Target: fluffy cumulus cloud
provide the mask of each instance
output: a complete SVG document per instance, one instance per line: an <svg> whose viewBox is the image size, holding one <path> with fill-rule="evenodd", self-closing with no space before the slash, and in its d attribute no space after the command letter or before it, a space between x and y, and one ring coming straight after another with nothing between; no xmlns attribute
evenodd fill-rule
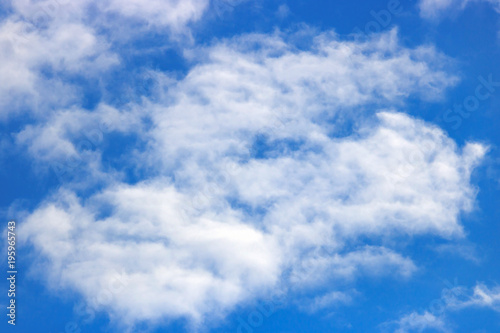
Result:
<svg viewBox="0 0 500 333"><path fill-rule="evenodd" d="M0 23L0 70L2 74L2 81L0 85L0 120L15 116L28 114L38 116L45 114L55 108L66 107L77 103L82 94L75 85L75 79L98 78L121 63L119 52L111 49L113 44L124 44L135 40L144 32L154 30L168 35L170 39L185 38L190 36L188 25L201 19L209 5L209 0L160 0L144 2L135 0L123 1L97 1L80 0L76 1L54 0L11 0L2 5L9 14Z"/></svg>
<svg viewBox="0 0 500 333"><path fill-rule="evenodd" d="M362 41L343 40L331 32L311 37L308 48L295 46L292 36L281 34L239 36L190 52L196 63L183 78L175 80L156 72L157 90L138 104L129 104L119 109L102 104L91 111L74 108L63 108L17 134L17 142L40 163L49 163L79 154L79 133L87 133L100 123L107 123L102 141L108 133L134 134L138 137L123 157L123 164L142 176L132 182L118 176L104 178L100 191L83 194L69 182L27 216L18 233L40 253L39 261L49 268L39 271L53 287L78 291L90 303L131 324L142 321L185 318L197 323L224 315L240 304L270 293L311 288L331 281L355 281L359 276L388 275L408 279L419 266L387 240L400 235L433 235L449 238L464 237L459 215L473 209L476 190L470 183L470 174L487 149L473 142L459 147L439 128L394 110L404 108L406 97L437 99L458 80L446 68L447 59L427 45L412 49L400 46L396 30ZM311 307L318 309L330 304L351 302L350 292L338 291L317 299ZM102 163L89 163L90 176L105 172ZM92 151L98 161L106 158L105 144ZM369 247L358 242L361 237L374 240ZM124 288L110 287L116 279ZM354 129L345 132L346 124ZM111 290L103 297L102 290Z"/></svg>
<svg viewBox="0 0 500 333"><path fill-rule="evenodd" d="M41 207L29 217L24 228L30 229L30 240L50 262L50 266L56 269L49 277L57 287L66 287L77 290L90 300L99 300L95 291L100 291L107 287L108 280L116 276L127 287L96 304L128 320L157 320L166 315L172 317L187 316L196 321L206 314L218 315L218 311L223 311L254 294L260 295L278 282L282 256L281 250L273 237L250 225L243 223L241 213L232 209L204 214L189 214L189 200L166 181L157 181L150 183L146 182L135 186L119 185L110 188L91 199L84 207L73 194L62 192L52 201ZM46 227L58 229L53 238L43 231ZM54 246L50 249L42 246L47 237L51 238ZM109 216L99 216L95 214L104 209L111 209ZM49 225L39 221L48 221Z"/></svg>
<svg viewBox="0 0 500 333"><path fill-rule="evenodd" d="M3 78L0 84L0 106L1 110L0 119L5 120L9 115L18 113L29 109L34 113L39 114L54 106L69 105L77 100L78 94L74 87L65 80L63 76L70 76L81 75L87 77L93 76L119 63L118 57L109 51L107 42L102 38L96 35L92 29L85 25L77 23L69 23L63 26L57 26L39 30L22 20L7 19L0 23L0 44L2 45L0 55L0 70Z"/></svg>

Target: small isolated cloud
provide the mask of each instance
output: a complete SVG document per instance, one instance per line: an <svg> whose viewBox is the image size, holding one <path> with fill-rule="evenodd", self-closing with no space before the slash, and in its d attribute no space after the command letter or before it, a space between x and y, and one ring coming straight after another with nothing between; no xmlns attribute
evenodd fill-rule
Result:
<svg viewBox="0 0 500 333"><path fill-rule="evenodd" d="M447 327L443 319L432 314L428 312L422 313L424 314L412 313L403 317L396 323L397 327L394 332L397 333L425 332L431 330L434 332L451 332Z"/></svg>
<svg viewBox="0 0 500 333"><path fill-rule="evenodd" d="M459 244L461 243L455 244L447 243L445 244L441 244L435 247L434 246L434 250L444 256L454 255L454 256L462 258L478 264L482 261L478 253L478 250L475 245L471 244Z"/></svg>
<svg viewBox="0 0 500 333"><path fill-rule="evenodd" d="M291 12L289 7L285 4L283 4L279 6L277 11L276 14L280 19L283 19L290 15Z"/></svg>
<svg viewBox="0 0 500 333"><path fill-rule="evenodd" d="M299 307L307 311L312 313L327 309L330 309L334 307L351 304L356 296L360 293L355 290L350 291L332 291L320 296L317 296Z"/></svg>
<svg viewBox="0 0 500 333"><path fill-rule="evenodd" d="M444 11L448 9L453 6L458 7L456 6L463 7L468 1L466 0L420 0L419 4L420 12L423 17L430 18L435 18L441 14Z"/></svg>

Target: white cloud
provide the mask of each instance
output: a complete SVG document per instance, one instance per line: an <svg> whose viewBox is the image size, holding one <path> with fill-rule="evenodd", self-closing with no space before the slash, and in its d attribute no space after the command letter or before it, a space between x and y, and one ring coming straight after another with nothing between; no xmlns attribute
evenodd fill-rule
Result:
<svg viewBox="0 0 500 333"><path fill-rule="evenodd" d="M352 303L355 296L360 293L355 290L346 292L334 291L318 296L313 299L300 307L310 312L316 312L322 310L331 308L337 306L343 305L347 305Z"/></svg>
<svg viewBox="0 0 500 333"><path fill-rule="evenodd" d="M28 125L16 135L17 144L26 146L30 154L35 160L42 161L58 161L75 157L85 149L90 149L92 145L99 145L102 141L104 135L112 132L131 133L129 132L141 133L143 129L142 119L140 114L131 110L123 109L119 110L104 104L98 106L94 111L88 111L76 108L71 108L62 110L58 110L49 115L45 121L40 121L36 126Z"/></svg>
<svg viewBox="0 0 500 333"><path fill-rule="evenodd" d="M471 306L471 305L490 308L500 313L500 287L489 288L483 284L477 284L474 289L474 293L470 301L464 304L466 306Z"/></svg>
<svg viewBox="0 0 500 333"><path fill-rule="evenodd" d="M478 265L482 260L481 256L478 254L478 250L475 245L471 244L462 244L458 243L456 244L441 244L433 248L436 252L440 253L443 257L445 256L447 257L451 255L457 256L470 261Z"/></svg>
<svg viewBox="0 0 500 333"><path fill-rule="evenodd" d="M15 12L24 19L33 22L38 22L72 20L78 20L90 22L94 20L104 25L105 15L117 15L122 18L135 20L143 24L167 27L177 32L182 32L181 30L190 22L199 20L209 4L209 0L154 0L145 2L137 0L128 0L124 1L108 0L96 2L91 0L66 1L46 0L39 1L35 0L12 0L11 5ZM96 14L101 15L101 17L95 17ZM118 20L115 16L114 21Z"/></svg>
<svg viewBox="0 0 500 333"><path fill-rule="evenodd" d="M61 76L77 74L90 77L117 64L119 60L117 56L110 51L106 41L96 35L92 28L76 23L70 23L41 30L37 29L23 21L13 20L9 18L0 23L0 42L2 46L0 54L0 71L2 75L2 81L0 85L0 107L2 111L0 119L5 120L8 116L21 110L29 109L33 112L41 114L54 105L58 107L68 105L75 102L79 96L73 85L64 80Z"/></svg>
<svg viewBox="0 0 500 333"><path fill-rule="evenodd" d="M482 283L477 283L475 287L469 290L462 287L454 289L446 296L447 308L455 311L472 307L487 308L500 312L500 288L498 286L491 288Z"/></svg>
<svg viewBox="0 0 500 333"><path fill-rule="evenodd" d="M487 149L471 142L460 148L438 128L392 110L405 108L404 100L411 96L430 101L438 99L459 80L448 69L451 60L427 45L412 49L400 46L396 29L361 42L342 40L333 32L310 36L310 47L299 48L290 36L280 32L268 35L252 34L215 42L210 46L185 50L194 64L185 78L175 80L157 72L158 88L155 95L119 108L102 103L92 111L81 108L80 88L70 78L100 78L121 63L120 44L146 30L164 33L172 38L189 37L189 24L201 19L209 6L209 0L99 1L12 0L11 13L0 24L1 120L30 110L34 122L15 134L16 142L39 164L64 163L88 156L80 177L47 199L20 224L20 236L40 253L34 266L52 288L76 290L91 305L130 325L143 321L185 318L198 324L212 318L220 318L240 304L281 289L294 291L332 281L352 281L361 276L381 275L408 278L418 269L411 258L391 248L380 237L429 234L450 238L464 236L460 215L473 209L476 189L470 184L470 174ZM138 136L139 143L123 155L124 166L144 171L144 180L127 185L119 171L103 164L106 136L111 132ZM350 293L334 292L314 300L314 309L352 301ZM497 306L497 297L483 287L472 301ZM440 321L425 314L401 322L417 329L424 318L438 328ZM369 237L379 245L367 246L356 244L359 237ZM109 291L117 272L124 288ZM98 182L100 192L81 194ZM353 132L344 133L346 123L355 123ZM286 6L277 15L286 16ZM87 140L94 148L86 150Z"/></svg>
<svg viewBox="0 0 500 333"><path fill-rule="evenodd" d="M276 12L276 16L281 19L283 19L289 16L291 12L290 8L285 4L283 4L279 6Z"/></svg>
<svg viewBox="0 0 500 333"><path fill-rule="evenodd" d="M52 109L65 108L79 102L82 91L74 77L98 78L120 63L123 44L140 37L142 33L155 31L172 39L190 39L189 24L201 19L209 4L209 0L161 0L147 1L129 0L125 1L109 0L103 1L81 0L74 1L54 0L11 0L5 6L8 13L0 23L0 71L2 78L0 85L0 107L2 111L0 120L4 120L12 116L29 113L30 116L50 113Z"/></svg>
<svg viewBox="0 0 500 333"><path fill-rule="evenodd" d="M272 201L273 206L269 208L269 217L274 220L280 220L289 228L290 219L307 221L310 217L299 212L308 211L330 221L339 221L336 232L345 235L362 232L366 234L387 234L391 229L411 233L436 232L444 236L461 235L461 227L456 220L457 213L462 210L470 210L475 190L464 183L476 158L485 153L482 146L471 144L466 146L461 157L456 154L456 147L439 129L427 126L404 115L395 113L379 113L380 126L371 124L361 130L363 136L334 140L318 146L319 152L305 151L263 160L254 160L239 167L234 180L239 199L254 206L265 205ZM278 214L274 216L274 209L288 211L287 215ZM301 201L297 204L295 193L300 193ZM255 182L260 178L263 182Z"/></svg>
<svg viewBox="0 0 500 333"><path fill-rule="evenodd" d="M345 118L353 119L364 114L363 108L374 103L401 104L405 97L412 95L427 98L439 98L444 90L457 82L457 78L445 72L446 59L430 47L407 49L398 46L397 31L393 31L363 43L341 41L333 34L324 34L313 38L311 50L301 51L279 35L248 35L219 43L209 48L198 51L201 64L192 69L185 79L169 88L163 97L164 103L153 107L152 116L157 126L153 134L165 159L159 162L168 163L187 150L197 154L211 154L210 159L216 159L227 153L242 156L248 155L256 132L270 136L270 140L287 139L310 141L312 146L324 144L328 139L327 135L337 132Z"/></svg>
<svg viewBox="0 0 500 333"><path fill-rule="evenodd" d="M311 239L310 247L316 246L315 253L307 253L307 255L301 255L298 250L305 250L294 244L298 248L287 249L296 255L293 261L293 269L291 277L292 282L300 286L308 286L316 284L322 284L331 279L337 280L352 279L362 275L368 276L373 275L397 275L407 277L414 273L417 269L414 263L408 258L386 248L380 247L366 246L360 249L356 249L343 255L334 252L329 254L319 251L322 239ZM304 233L319 232L322 230L314 230L316 226L310 226L302 225ZM297 237L292 232L288 237ZM328 242L334 239L327 239Z"/></svg>
<svg viewBox="0 0 500 333"><path fill-rule="evenodd" d="M153 183L143 183L135 186L117 185L92 198L89 204L82 206L74 194L62 191L52 202L42 206L30 216L22 227L31 243L40 250L40 254L48 259L51 269L47 270L50 283L54 287L75 289L83 294L88 300L94 299L107 282L106 277L117 271L121 272L128 287L98 305L123 319L132 322L139 320L159 320L166 316L173 317L186 316L196 321L208 314L216 315L253 294L261 295L277 283L280 271L280 250L274 239L255 228L241 222L241 212L229 210L194 216L184 212L188 207L189 200L166 181L157 180ZM113 210L111 216L98 218L96 214L107 209Z"/></svg>
<svg viewBox="0 0 500 333"><path fill-rule="evenodd" d="M459 10L463 10L469 3L480 2L486 2L492 4L496 10L500 12L500 0L420 0L419 5L421 16L434 19L439 17L444 14L442 13Z"/></svg>
<svg viewBox="0 0 500 333"><path fill-rule="evenodd" d="M477 308L490 309L500 313L500 289L498 286L491 288L482 283L477 283L474 288L467 288L463 286L455 286L443 289L441 298L431 302L429 306L429 310L422 313L415 312L402 316L399 320L385 323L381 327L386 327L397 326L396 333L417 332L422 332L428 329L433 329L442 332L449 332L450 322L448 314L454 312L463 312L471 308Z"/></svg>
<svg viewBox="0 0 500 333"><path fill-rule="evenodd" d="M423 314L413 313L403 317L397 322L398 328L393 332L398 333L425 332L430 329L440 332L450 332L445 323L443 319L432 314L428 312L424 312Z"/></svg>
<svg viewBox="0 0 500 333"><path fill-rule="evenodd" d="M398 231L391 221L407 232L427 232L448 234L452 230L461 230L457 220L459 208L449 213L443 210L442 215L453 214L444 220L436 213L439 209L420 209L417 218L413 220L412 200L399 202L397 212L401 217L395 219L396 212L380 204L378 198L368 195L373 199L364 203L366 212L358 217L358 227L349 216L330 217L310 206L309 200L328 207L328 197L337 202L343 195L336 197L337 185L321 186L322 180L313 181L318 171L312 168L307 175L312 181L310 191L322 194L311 198L293 187L282 191L286 205L277 206L261 220L239 209L229 207L223 196L213 196L208 204L200 210L193 210L192 194L183 187L182 183L174 184L158 179L136 185L116 185L92 197L82 206L72 194L62 193L34 212L22 226L22 233L48 259L49 279L57 287L68 287L78 290L88 299L94 299L101 288L101 276L108 276L113 271L126 270L124 280L132 282L114 299L103 305L117 316L137 320L184 316L197 320L209 315L211 310L228 311L236 304L254 295L259 295L279 284L284 270L291 268L294 273L289 279L296 287L325 276L327 271L332 272L334 278L352 278L360 274L375 274L395 272L407 277L416 269L412 261L388 249L368 247L364 249L351 251L343 246L344 238L337 235L335 230L347 229L350 238L363 233L376 234L379 230ZM356 163L332 162L339 168L360 168ZM441 201L440 196L430 190L419 194L420 200L428 195ZM455 194L447 193L452 203L464 193L458 188ZM396 188L407 192L414 182L402 183ZM254 183L265 185L269 178L255 176ZM428 163L419 167L419 173L432 168ZM338 204L339 212L342 207L349 212L349 203ZM437 201L435 205L443 205L442 209L450 203ZM464 164L464 160L455 155L458 164ZM58 225L56 233L50 225L54 223ZM452 180L467 176L451 175ZM378 227L366 228L373 222ZM337 252L349 250L344 256ZM149 281L146 285L134 281ZM275 186L289 186L284 182ZM441 181L446 181L447 176L443 175ZM353 178L348 172L345 177ZM400 132L407 132L404 126Z"/></svg>
<svg viewBox="0 0 500 333"><path fill-rule="evenodd" d="M56 196L49 198L20 225L20 235L35 247L46 261L46 269L40 272L56 288L69 288L80 292L88 302L93 302L115 272L121 272L127 287L96 305L130 324L140 321L184 317L198 323L222 315L244 302L279 289L296 290L330 280L352 280L361 275L387 275L408 278L417 268L410 258L382 243L381 237L429 234L450 238L463 236L460 214L472 210L476 190L470 183L470 174L487 149L471 142L460 148L438 128L395 111L379 111L380 105L402 107L407 96L437 99L458 79L446 71L447 59L429 46L409 49L399 46L395 30L364 42L344 41L331 32L314 37L308 50L300 50L283 34L243 36L191 52L197 63L182 80L166 79L158 93L138 105L130 105L120 110L104 105L91 112L68 108L51 114L45 120L19 133L17 138L39 162L77 154L77 134L92 127L96 122L113 119L111 131L139 134L144 147L136 146L126 158L129 164L147 171L143 181L127 185L112 176L101 184L103 191L80 198L68 183ZM381 245L365 246L355 244L359 237L369 237ZM352 133L342 133L347 121L356 123ZM150 126L133 126L146 116ZM94 151L98 158L104 148Z"/></svg>
<svg viewBox="0 0 500 333"><path fill-rule="evenodd" d="M419 5L420 11L422 16L429 18L435 18L445 10L452 6L457 6L457 5L461 6L467 2L463 0L420 0Z"/></svg>

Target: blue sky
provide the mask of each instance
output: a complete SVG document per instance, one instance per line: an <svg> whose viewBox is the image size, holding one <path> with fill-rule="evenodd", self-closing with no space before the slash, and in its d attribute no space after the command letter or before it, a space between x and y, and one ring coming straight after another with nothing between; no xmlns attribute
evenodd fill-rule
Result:
<svg viewBox="0 0 500 333"><path fill-rule="evenodd" d="M499 212L500 143L498 110L500 106L500 3L495 0L344 1L130 0L117 1L10 0L0 6L0 176L3 190L0 196L0 212L5 224L2 243L7 251L7 220L17 221L16 327L2 320L2 332L286 332L498 332L500 328ZM8 284L3 280L0 304L6 313ZM7 255L1 258L6 273Z"/></svg>

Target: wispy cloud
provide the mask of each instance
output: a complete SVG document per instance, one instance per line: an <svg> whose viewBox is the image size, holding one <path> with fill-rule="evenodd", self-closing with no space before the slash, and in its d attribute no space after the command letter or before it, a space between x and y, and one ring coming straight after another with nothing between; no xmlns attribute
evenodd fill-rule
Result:
<svg viewBox="0 0 500 333"><path fill-rule="evenodd" d="M500 12L500 1L496 0L420 0L419 3L420 12L423 17L436 19L441 17L444 13L453 11L462 10L471 3L484 2L490 3L496 10Z"/></svg>
<svg viewBox="0 0 500 333"><path fill-rule="evenodd" d="M412 313L401 318L397 323L397 329L393 332L399 333L424 332L428 330L431 330L439 332L451 332L447 327L443 319L432 314L427 312L422 313L424 314Z"/></svg>
<svg viewBox="0 0 500 333"><path fill-rule="evenodd" d="M440 332L452 332L453 322L448 318L450 313L457 312L463 312L472 308L483 308L495 311L500 313L500 289L498 286L492 287L488 287L483 283L477 283L475 287L469 288L462 286L449 286L443 290L441 298L431 302L429 309L422 312L414 312L402 316L399 320L388 322L382 325L383 329L390 328L395 328L395 332L401 333L412 332L422 332L428 329L433 329Z"/></svg>

